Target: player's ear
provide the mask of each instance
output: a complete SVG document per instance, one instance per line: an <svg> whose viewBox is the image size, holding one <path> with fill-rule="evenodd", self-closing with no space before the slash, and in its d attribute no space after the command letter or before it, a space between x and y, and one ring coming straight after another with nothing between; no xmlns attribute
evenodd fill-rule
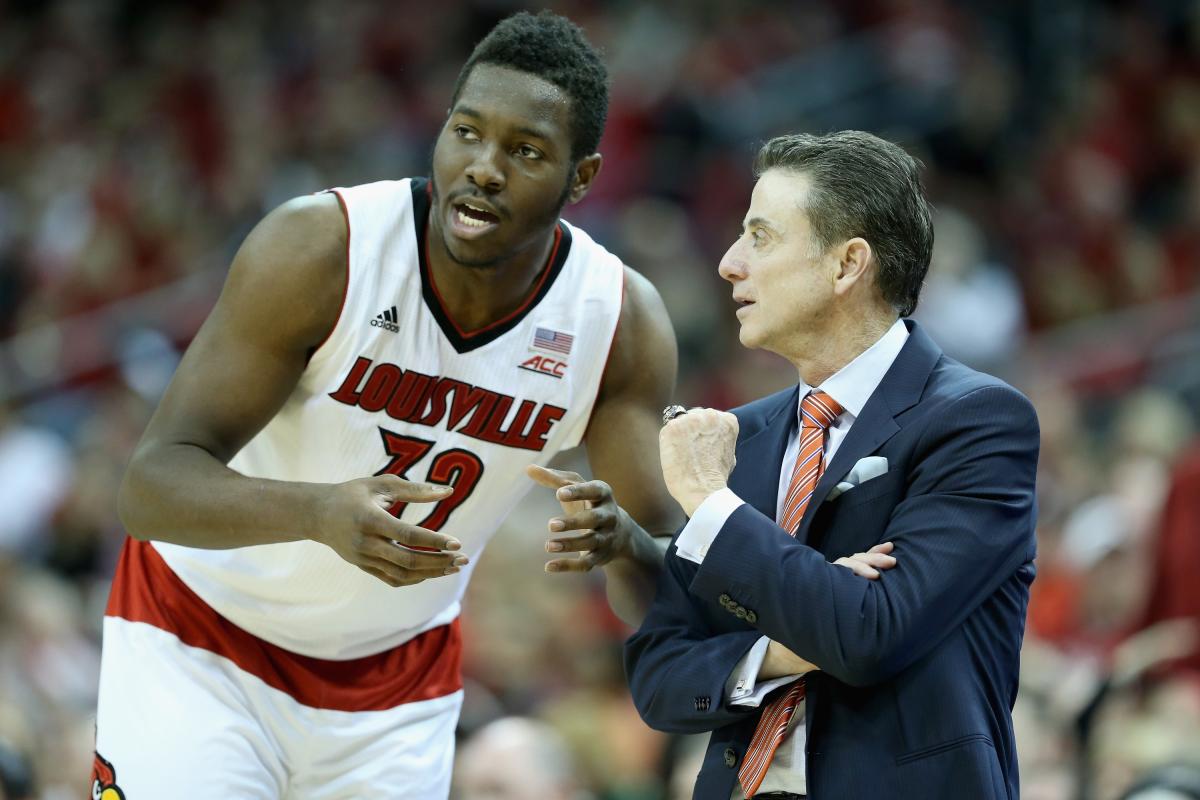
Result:
<svg viewBox="0 0 1200 800"><path fill-rule="evenodd" d="M568 196L568 202L577 203L586 195L599 172L602 164L602 157L600 153L595 153L581 159L576 165L572 179L571 187Z"/></svg>

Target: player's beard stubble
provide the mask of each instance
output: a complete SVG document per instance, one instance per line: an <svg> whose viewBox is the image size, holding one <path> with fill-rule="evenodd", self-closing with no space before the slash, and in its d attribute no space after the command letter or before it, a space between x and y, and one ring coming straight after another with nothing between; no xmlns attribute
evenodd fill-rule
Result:
<svg viewBox="0 0 1200 800"><path fill-rule="evenodd" d="M498 268L502 263L518 254L524 248L519 246L508 248L501 252L473 258L456 252L448 238L441 215L441 195L432 165L429 171L430 178L431 196L430 218L427 222L427 231L433 227L438 235L430 237L455 264L472 269L486 270ZM548 236L558 221L570 195L575 169L573 165L568 171L567 179L551 211L544 220L540 220L531 227L536 230L543 228ZM519 215L513 215L506 221L512 224L519 224L526 219ZM525 245L537 247L536 235L535 242Z"/></svg>

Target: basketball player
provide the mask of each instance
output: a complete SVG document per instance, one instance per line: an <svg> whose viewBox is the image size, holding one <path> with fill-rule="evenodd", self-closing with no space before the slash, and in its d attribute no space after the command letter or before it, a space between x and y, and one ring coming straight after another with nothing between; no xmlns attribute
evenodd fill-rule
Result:
<svg viewBox="0 0 1200 800"><path fill-rule="evenodd" d="M120 495L121 518L129 531L106 612L93 793L139 798L434 798L447 796L456 720L461 700L459 602L478 555L499 524L533 484L524 471L585 440L592 468L647 531L670 534L678 511L663 486L656 446L660 409L669 402L677 366L673 334L662 303L648 282L559 216L564 205L584 198L600 169L599 143L607 108L606 70L578 27L558 16L522 14L501 22L477 47L460 73L447 119L436 142L430 179L385 181L293 200L271 213L251 232L234 260L224 291L184 358L131 461ZM560 536L551 572L605 566L614 609L633 622L661 564L662 547L632 526Z"/></svg>

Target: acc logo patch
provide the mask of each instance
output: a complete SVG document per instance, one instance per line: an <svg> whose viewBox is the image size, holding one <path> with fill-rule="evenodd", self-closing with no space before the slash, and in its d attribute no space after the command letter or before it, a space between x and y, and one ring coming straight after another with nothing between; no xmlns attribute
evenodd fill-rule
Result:
<svg viewBox="0 0 1200 800"><path fill-rule="evenodd" d="M522 369L550 376L559 379L563 378L568 365L567 362L546 356L539 355L535 355L517 366Z"/></svg>
<svg viewBox="0 0 1200 800"><path fill-rule="evenodd" d="M115 767L95 751L92 773L90 796L92 800L126 800L123 790L117 785Z"/></svg>

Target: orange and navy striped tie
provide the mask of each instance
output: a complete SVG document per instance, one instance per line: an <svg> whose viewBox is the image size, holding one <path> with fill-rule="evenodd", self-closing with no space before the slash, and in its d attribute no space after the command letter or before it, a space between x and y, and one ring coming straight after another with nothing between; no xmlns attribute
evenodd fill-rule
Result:
<svg viewBox="0 0 1200 800"><path fill-rule="evenodd" d="M794 537L824 468L823 455L829 427L844 410L833 398L822 392L811 392L801 403L800 447L781 515L780 525ZM753 797L763 780L776 750L785 737L793 712L805 695L805 682L801 677L782 695L769 704L759 721L739 771L739 779L747 798Z"/></svg>

